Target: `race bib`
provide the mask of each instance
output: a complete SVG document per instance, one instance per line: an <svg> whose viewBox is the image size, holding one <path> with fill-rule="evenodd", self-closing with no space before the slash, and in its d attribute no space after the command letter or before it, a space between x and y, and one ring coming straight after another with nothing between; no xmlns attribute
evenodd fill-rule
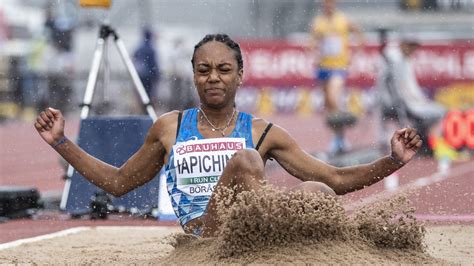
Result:
<svg viewBox="0 0 474 266"><path fill-rule="evenodd" d="M342 39L340 36L336 35L332 35L323 39L321 43L321 48L320 48L322 57L323 56L336 56L342 53L343 43Z"/></svg>
<svg viewBox="0 0 474 266"><path fill-rule="evenodd" d="M184 193L191 196L210 196L212 193L228 161L236 151L241 150L246 148L245 142L245 138L219 138L217 139L204 139L187 141L178 143L173 146L174 158L174 164L176 167L177 188Z"/></svg>

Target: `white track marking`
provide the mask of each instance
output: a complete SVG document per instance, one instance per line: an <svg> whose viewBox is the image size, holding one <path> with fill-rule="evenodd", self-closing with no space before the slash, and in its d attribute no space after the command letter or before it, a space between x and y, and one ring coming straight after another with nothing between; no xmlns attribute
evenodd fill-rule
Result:
<svg viewBox="0 0 474 266"><path fill-rule="evenodd" d="M16 247L20 245L54 238L61 237L91 230L126 230L153 231L180 232L181 232L181 227L175 226L83 226L71 228L53 233L29 238L16 240L8 243L0 244L0 250Z"/></svg>
<svg viewBox="0 0 474 266"><path fill-rule="evenodd" d="M30 238L16 240L11 242L3 243L5 244L0 244L0 250L16 247L20 245L50 239L69 235L74 234L81 232L86 231L91 229L91 227L73 227L75 228L71 228L53 233L44 235L42 235Z"/></svg>

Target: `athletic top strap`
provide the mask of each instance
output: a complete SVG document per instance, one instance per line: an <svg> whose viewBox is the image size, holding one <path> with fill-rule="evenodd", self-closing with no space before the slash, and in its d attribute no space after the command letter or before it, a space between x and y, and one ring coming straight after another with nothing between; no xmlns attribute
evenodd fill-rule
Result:
<svg viewBox="0 0 474 266"><path fill-rule="evenodd" d="M255 148L258 152L258 150L265 138L267 134L271 128L273 124L271 123L269 123L264 130Z"/></svg>
<svg viewBox="0 0 474 266"><path fill-rule="evenodd" d="M176 138L177 140L178 136L180 127L182 116L182 111L179 111L177 123Z"/></svg>

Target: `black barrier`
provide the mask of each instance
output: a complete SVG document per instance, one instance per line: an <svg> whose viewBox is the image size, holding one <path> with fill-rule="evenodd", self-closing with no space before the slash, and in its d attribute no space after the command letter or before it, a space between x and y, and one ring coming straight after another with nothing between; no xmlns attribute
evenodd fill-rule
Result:
<svg viewBox="0 0 474 266"><path fill-rule="evenodd" d="M148 130L152 124L152 119L148 116L106 117L101 116L88 118L81 121L79 136L77 142L80 147L93 156L109 164L119 167L138 150L144 141ZM90 206L94 206L93 199L99 194L103 192L102 190L87 180L75 170L64 190L65 211L74 215L80 215L94 212ZM144 214L149 213L158 206L159 174L156 177L146 184L120 197L114 197L108 194L111 200L110 205L116 210L130 211L133 213Z"/></svg>
<svg viewBox="0 0 474 266"><path fill-rule="evenodd" d="M39 203L40 195L36 188L21 187L11 186L0 186L0 217L15 218L20 218L29 217L40 207L41 207ZM1 221L4 219L0 219L0 223Z"/></svg>

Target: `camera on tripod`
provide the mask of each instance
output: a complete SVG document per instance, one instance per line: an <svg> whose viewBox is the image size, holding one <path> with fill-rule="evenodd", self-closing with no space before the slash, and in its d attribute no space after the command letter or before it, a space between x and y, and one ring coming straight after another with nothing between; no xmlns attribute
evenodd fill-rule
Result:
<svg viewBox="0 0 474 266"><path fill-rule="evenodd" d="M101 192L97 192L91 197L90 208L91 210L90 215L90 219L94 220L101 219L107 219L108 213L114 208L111 204L111 198L103 191L99 191Z"/></svg>

